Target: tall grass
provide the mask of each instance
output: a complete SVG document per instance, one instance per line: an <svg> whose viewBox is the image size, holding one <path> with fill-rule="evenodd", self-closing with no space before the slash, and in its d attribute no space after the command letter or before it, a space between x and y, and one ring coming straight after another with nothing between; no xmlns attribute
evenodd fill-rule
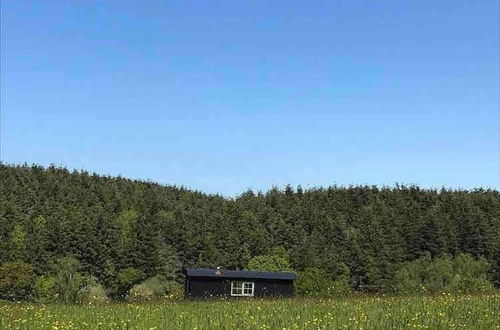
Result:
<svg viewBox="0 0 500 330"><path fill-rule="evenodd" d="M168 301L146 304L133 303L121 304L113 303L101 305L76 305L5 303L0 303L0 328L5 329L242 329L403 329L413 328L444 329L464 328L473 329L500 329L500 294L474 296L463 296L443 295L431 297L362 297L335 299L317 299L245 300L205 301Z"/></svg>

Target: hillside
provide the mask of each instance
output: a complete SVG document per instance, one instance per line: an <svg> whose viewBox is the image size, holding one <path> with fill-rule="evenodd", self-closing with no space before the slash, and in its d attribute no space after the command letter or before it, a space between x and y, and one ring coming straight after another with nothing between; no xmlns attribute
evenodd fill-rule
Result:
<svg viewBox="0 0 500 330"><path fill-rule="evenodd" d="M52 167L0 165L0 264L19 259L33 265L37 274L44 274L55 258L72 255L82 263L84 273L94 276L106 286L111 286L118 271L127 267L139 268L148 276L164 273L178 273L181 267L223 267L229 269L243 268L252 256L267 254L275 247L283 247L288 254L293 268L299 270L309 267L323 268L330 275L349 274L353 288L362 291L380 291L401 263L429 254L433 256L464 253L487 259L492 267L492 277L496 285L500 285L500 193L494 190L425 190L415 186L401 186L386 188L363 186L318 188L305 190L299 188L272 189L265 193L246 192L234 199L200 193L177 187L104 176Z"/></svg>

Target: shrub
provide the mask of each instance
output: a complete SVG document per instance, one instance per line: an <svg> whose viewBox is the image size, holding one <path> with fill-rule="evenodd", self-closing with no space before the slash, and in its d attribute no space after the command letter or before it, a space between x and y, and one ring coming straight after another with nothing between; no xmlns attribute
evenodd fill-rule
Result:
<svg viewBox="0 0 500 330"><path fill-rule="evenodd" d="M64 257L56 260L52 267L52 275L54 279L54 283L55 299L59 301L67 303L72 302L76 302L78 299L78 294L85 284L85 277L78 272L81 266L80 262L76 259L72 257Z"/></svg>
<svg viewBox="0 0 500 330"><path fill-rule="evenodd" d="M352 288L350 284L349 278L344 277L346 278L340 278L334 281L331 281L328 286L326 292L326 296L332 296L337 297L342 296L346 296L352 293Z"/></svg>
<svg viewBox="0 0 500 330"><path fill-rule="evenodd" d="M172 281L169 281L169 286L165 294L165 298L174 300L178 300L183 298L184 296L184 292L183 287L176 282Z"/></svg>
<svg viewBox="0 0 500 330"><path fill-rule="evenodd" d="M298 294L309 296L341 296L346 295L352 292L352 290L347 277L341 277L334 281L327 274L324 270L312 267L313 268L307 268L303 271L299 272L296 284L296 290Z"/></svg>
<svg viewBox="0 0 500 330"><path fill-rule="evenodd" d="M143 271L136 269L132 267L128 267L120 271L117 275L117 277L120 282L125 285L132 285L144 279L145 275Z"/></svg>
<svg viewBox="0 0 500 330"><path fill-rule="evenodd" d="M41 302L48 302L54 300L56 296L55 287L55 278L48 276L42 276L37 279L34 285L34 289L36 298Z"/></svg>
<svg viewBox="0 0 500 330"><path fill-rule="evenodd" d="M166 281L162 275L157 275L157 276L146 279L142 284L150 288L154 294L155 295L159 296L164 294L165 290L164 282Z"/></svg>
<svg viewBox="0 0 500 330"><path fill-rule="evenodd" d="M130 290L128 298L133 301L147 301L160 298L165 296L174 297L178 292L180 288L176 282L167 280L165 276L161 275L157 275L157 276L149 278L141 283L132 287L132 289Z"/></svg>
<svg viewBox="0 0 500 330"><path fill-rule="evenodd" d="M16 261L14 262L10 262L3 264L0 268L0 299L13 300L15 301L28 299L32 297L32 293L35 277L33 270L33 266L30 265L21 261Z"/></svg>
<svg viewBox="0 0 500 330"><path fill-rule="evenodd" d="M394 279L390 283L389 291L402 294L415 294L447 292L464 293L470 293L487 292L493 290L493 285L488 280L488 263L483 259L475 259L471 256L462 254L455 258L448 256L444 256L432 259L428 255L403 265L400 270L396 272Z"/></svg>
<svg viewBox="0 0 500 330"><path fill-rule="evenodd" d="M90 284L81 291L79 295L79 301L85 303L103 303L109 300L107 296L106 291L102 285L98 283L92 283L94 284Z"/></svg>
<svg viewBox="0 0 500 330"><path fill-rule="evenodd" d="M156 298L153 289L148 286L144 284L139 284L133 286L129 293L128 298L131 301L142 301L142 302L151 300L154 298Z"/></svg>
<svg viewBox="0 0 500 330"><path fill-rule="evenodd" d="M494 291L494 287L492 283L485 278L481 277L476 277L464 276L456 274L451 281L448 287L447 291L451 292L460 293L483 293L490 292Z"/></svg>
<svg viewBox="0 0 500 330"><path fill-rule="evenodd" d="M125 296L128 291L136 284L140 283L145 278L145 274L143 271L136 269L132 267L128 267L120 271L117 275L118 285L119 287L118 292L119 296Z"/></svg>
<svg viewBox="0 0 500 330"><path fill-rule="evenodd" d="M298 273L296 284L296 290L298 294L305 295L315 295L320 293L328 286L329 282L326 272L320 269L316 268L307 268L303 271L299 272Z"/></svg>

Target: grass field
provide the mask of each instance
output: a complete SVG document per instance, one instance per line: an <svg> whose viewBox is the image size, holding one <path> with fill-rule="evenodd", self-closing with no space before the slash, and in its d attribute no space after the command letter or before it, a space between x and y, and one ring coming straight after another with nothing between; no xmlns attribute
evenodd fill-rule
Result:
<svg viewBox="0 0 500 330"><path fill-rule="evenodd" d="M463 328L474 329L500 329L500 294L476 296L460 296L444 295L433 297L361 297L337 299L306 299L219 301L167 301L159 303L137 304L73 305L10 303L0 303L0 328L5 329L282 329L405 329L412 328L445 329Z"/></svg>

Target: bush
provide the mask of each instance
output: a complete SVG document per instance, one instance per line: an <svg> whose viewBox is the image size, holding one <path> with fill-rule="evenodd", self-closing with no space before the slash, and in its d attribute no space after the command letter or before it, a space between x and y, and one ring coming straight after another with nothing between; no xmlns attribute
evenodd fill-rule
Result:
<svg viewBox="0 0 500 330"><path fill-rule="evenodd" d="M145 278L145 274L143 271L136 269L132 267L129 267L122 270L117 274L118 288L117 293L120 298L126 297L125 296L134 285L140 283Z"/></svg>
<svg viewBox="0 0 500 330"><path fill-rule="evenodd" d="M35 276L33 271L34 267L21 261L16 261L14 262L10 262L3 264L0 268L0 299L3 299L16 301L30 299L32 296L33 287L35 280Z"/></svg>
<svg viewBox="0 0 500 330"><path fill-rule="evenodd" d="M156 298L153 289L144 284L139 284L133 286L129 293L128 298L131 301L141 301L141 302L153 300L153 298Z"/></svg>
<svg viewBox="0 0 500 330"><path fill-rule="evenodd" d="M133 286L128 295L129 300L136 301L147 301L160 298L166 296L173 297L178 294L180 287L176 282L167 280L165 276L161 275L157 275L157 276L149 278L143 282L137 285Z"/></svg>
<svg viewBox="0 0 500 330"><path fill-rule="evenodd" d="M50 302L55 301L66 302L80 302L91 303L89 302L99 303L107 301L108 299L106 292L103 286L97 282L96 278L90 277L85 277L78 273L75 273L76 279L73 281L67 281L55 276L43 276L38 278L34 286L34 289L38 302ZM62 292L63 288L67 288L68 292Z"/></svg>
<svg viewBox="0 0 500 330"><path fill-rule="evenodd" d="M170 283L169 287L165 294L165 298L175 300L179 300L183 298L184 298L184 291L183 287L176 282L172 281L168 282Z"/></svg>
<svg viewBox="0 0 500 330"><path fill-rule="evenodd" d="M55 294L54 296L57 301L68 303L77 301L80 290L84 287L86 278L78 272L81 266L80 262L76 259L72 257L64 257L56 260L52 267L52 276L54 279L54 288Z"/></svg>
<svg viewBox="0 0 500 330"><path fill-rule="evenodd" d="M299 295L312 296L321 296L325 297L332 296L343 296L351 293L352 289L350 285L347 277L341 277L334 281L327 274L324 270L316 268L307 268L303 271L298 273L298 277L296 283L296 290Z"/></svg>
<svg viewBox="0 0 500 330"><path fill-rule="evenodd" d="M55 278L48 276L42 276L37 279L34 286L35 295L37 299L41 302L47 302L55 300L56 296L55 287Z"/></svg>
<svg viewBox="0 0 500 330"><path fill-rule="evenodd" d="M132 267L129 267L122 270L117 274L117 278L122 285L129 286L133 285L143 280L145 276L144 272L138 269L136 269Z"/></svg>
<svg viewBox="0 0 500 330"><path fill-rule="evenodd" d="M165 288L165 284L166 280L162 275L157 275L157 276L146 279L145 281L141 283L141 285L145 285L146 287L150 288L155 296L160 296L164 294L166 290Z"/></svg>
<svg viewBox="0 0 500 330"><path fill-rule="evenodd" d="M102 285L97 283L92 283L94 284L90 284L81 291L79 295L79 301L83 303L103 303L108 301L108 297L107 296L106 291Z"/></svg>
<svg viewBox="0 0 500 330"><path fill-rule="evenodd" d="M471 256L462 254L455 258L448 256L444 256L432 259L429 255L405 264L396 274L387 291L403 294L416 294L448 292L453 293L472 293L487 292L493 290L493 286L487 277L488 273L488 263L483 259L475 259Z"/></svg>
<svg viewBox="0 0 500 330"><path fill-rule="evenodd" d="M340 278L338 279L330 282L329 286L327 288L326 292L326 296L333 297L346 296L352 293L352 286L351 288L350 282L348 278Z"/></svg>
<svg viewBox="0 0 500 330"><path fill-rule="evenodd" d="M451 281L448 287L447 291L451 292L464 293L483 293L490 292L494 291L494 287L492 283L485 278L480 277L476 278L468 276L464 276L456 274Z"/></svg>

